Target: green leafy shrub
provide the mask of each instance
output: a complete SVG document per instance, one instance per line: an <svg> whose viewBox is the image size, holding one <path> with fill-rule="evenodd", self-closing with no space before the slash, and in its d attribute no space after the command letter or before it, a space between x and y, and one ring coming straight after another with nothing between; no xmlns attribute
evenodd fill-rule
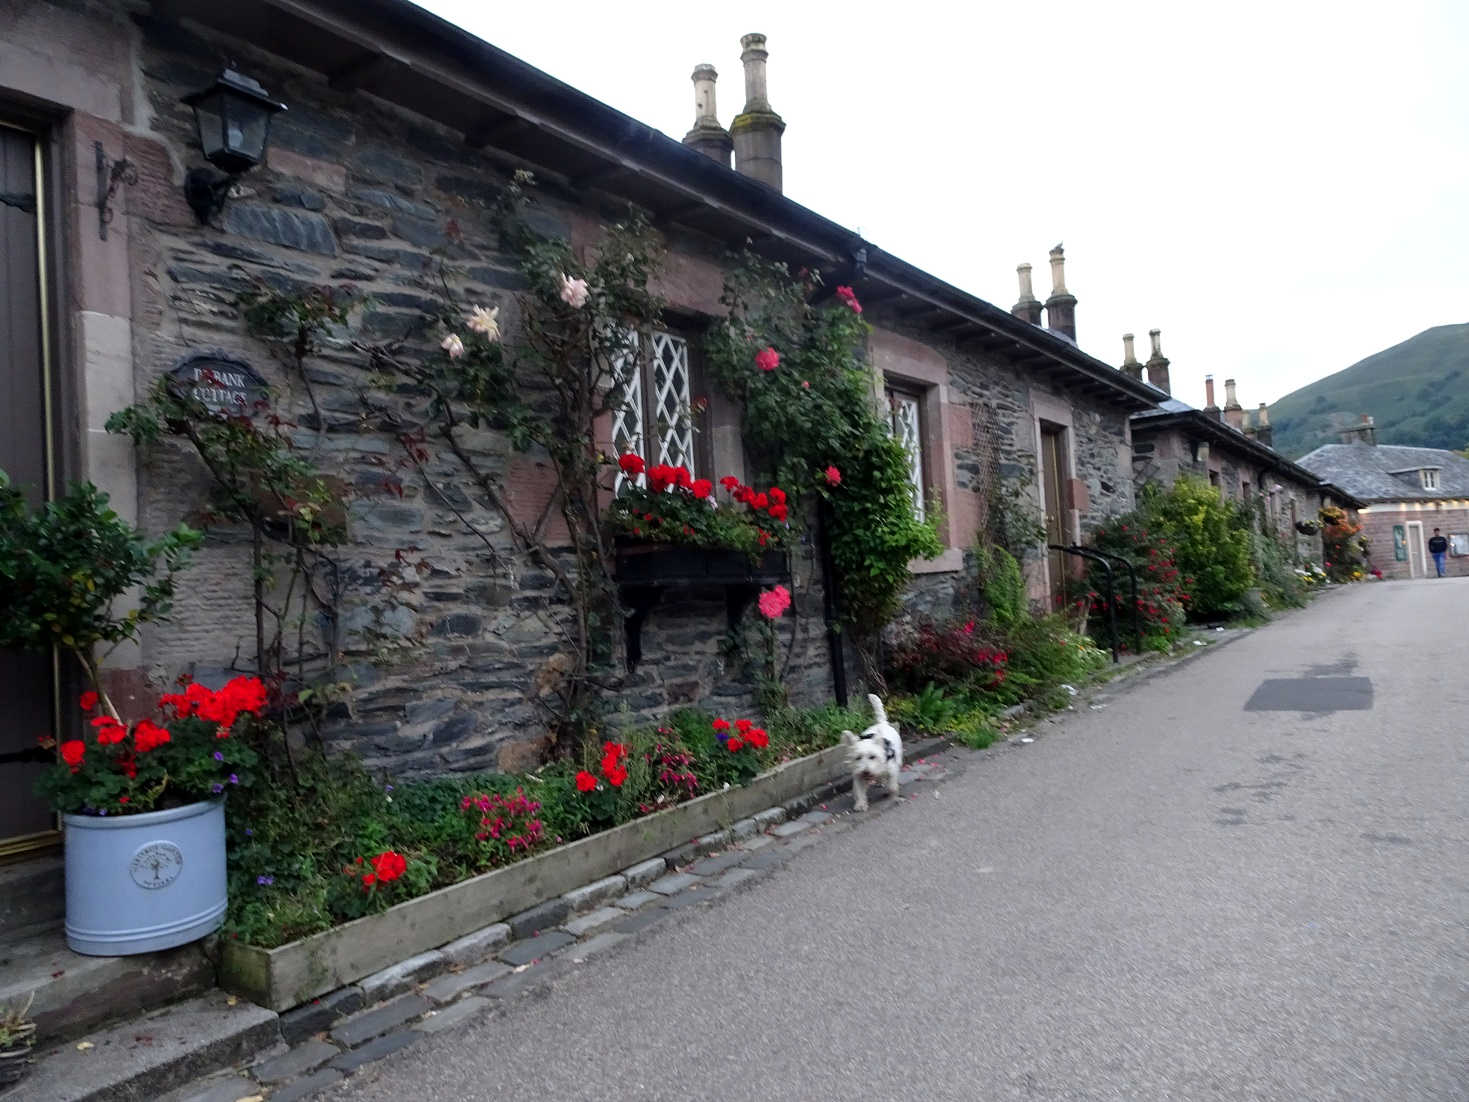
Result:
<svg viewBox="0 0 1469 1102"><path fill-rule="evenodd" d="M1185 579L1190 598L1188 606L1191 615L1207 618L1236 612L1244 592L1256 583L1250 556L1250 525L1247 512L1220 496L1218 489L1197 479L1181 476L1167 492L1150 486L1144 489L1140 512L1154 534L1169 539L1175 547L1175 563Z"/></svg>
<svg viewBox="0 0 1469 1102"><path fill-rule="evenodd" d="M980 594L990 617L996 624L1005 627L1013 624L1029 614L1028 592L1019 562L1010 552L997 545L980 544L975 549L974 556Z"/></svg>
<svg viewBox="0 0 1469 1102"><path fill-rule="evenodd" d="M1006 679L1008 657L1002 646L988 638L985 626L971 618L966 620L920 621L899 630L889 653L889 680L896 688L916 693L935 683L947 690L966 693L980 693L997 688Z"/></svg>
<svg viewBox="0 0 1469 1102"><path fill-rule="evenodd" d="M905 733L928 735L949 734L956 718L963 708L960 702L947 696L945 691L930 681L917 694L891 697L885 704L890 720Z"/></svg>

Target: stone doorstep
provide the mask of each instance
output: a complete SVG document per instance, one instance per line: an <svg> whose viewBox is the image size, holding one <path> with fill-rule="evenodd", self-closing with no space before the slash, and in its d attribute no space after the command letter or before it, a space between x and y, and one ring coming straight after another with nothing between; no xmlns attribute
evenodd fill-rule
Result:
<svg viewBox="0 0 1469 1102"><path fill-rule="evenodd" d="M30 1013L47 1045L99 1030L106 1023L135 1016L208 991L214 986L214 968L199 942L163 952L122 957L98 957L75 954L66 947L63 928L58 925L31 929L28 937L0 936L6 962L0 970L0 1006L24 1004L34 996Z"/></svg>
<svg viewBox="0 0 1469 1102"><path fill-rule="evenodd" d="M81 1042L65 1044L42 1055L25 1082L25 1093L16 1097L58 1102L151 1102L180 1085L246 1059L279 1042L278 1015L244 1000L214 992L88 1036Z"/></svg>

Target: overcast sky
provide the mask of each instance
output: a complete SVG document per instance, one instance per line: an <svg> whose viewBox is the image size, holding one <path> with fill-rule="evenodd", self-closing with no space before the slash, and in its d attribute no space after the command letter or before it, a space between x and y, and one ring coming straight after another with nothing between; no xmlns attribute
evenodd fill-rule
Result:
<svg viewBox="0 0 1469 1102"><path fill-rule="evenodd" d="M726 127L744 103L739 37L754 30L768 35L770 101L785 122L785 194L910 262L1007 309L1016 300L1015 264L1034 264L1038 297L1048 293L1047 249L1064 240L1081 347L1111 364L1121 360L1120 334L1134 331L1144 359L1149 328L1161 328L1176 395L1202 406L1202 376L1237 377L1243 405L1272 400L1431 326L1469 321L1469 1L1250 0L1204 5L1194 0L959 4L920 0L903 3L559 3L488 5L479 0L419 0L427 7L571 85L678 139L693 123L692 67L707 60L719 69L718 112Z"/></svg>

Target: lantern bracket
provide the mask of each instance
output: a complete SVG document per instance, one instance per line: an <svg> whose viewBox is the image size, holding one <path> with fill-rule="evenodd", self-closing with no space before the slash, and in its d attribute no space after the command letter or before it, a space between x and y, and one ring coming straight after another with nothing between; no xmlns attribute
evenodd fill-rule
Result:
<svg viewBox="0 0 1469 1102"><path fill-rule="evenodd" d="M109 159L101 142L97 140L94 144L97 179L97 201L99 238L105 242L108 238L108 226L114 215L112 201L120 186L133 186L139 181L137 167L126 157L113 162Z"/></svg>

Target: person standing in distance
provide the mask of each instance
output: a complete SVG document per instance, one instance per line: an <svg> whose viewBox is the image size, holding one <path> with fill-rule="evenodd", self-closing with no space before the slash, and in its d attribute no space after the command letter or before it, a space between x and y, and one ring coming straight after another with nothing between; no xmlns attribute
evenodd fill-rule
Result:
<svg viewBox="0 0 1469 1102"><path fill-rule="evenodd" d="M1448 541L1441 533L1439 528L1434 528L1432 537L1428 541L1428 550L1434 561L1438 578L1446 577L1446 555L1448 548Z"/></svg>

